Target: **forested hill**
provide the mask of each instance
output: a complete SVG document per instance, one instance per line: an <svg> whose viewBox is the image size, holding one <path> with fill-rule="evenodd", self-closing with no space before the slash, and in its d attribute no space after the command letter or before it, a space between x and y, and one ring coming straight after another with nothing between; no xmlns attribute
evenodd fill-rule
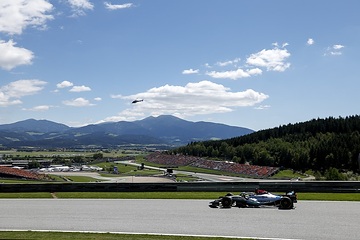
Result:
<svg viewBox="0 0 360 240"><path fill-rule="evenodd" d="M285 125L271 129L263 130L239 137L217 141L195 142L183 147L173 150L174 153L179 153L212 158L219 158L241 163L249 162L251 164L258 165L290 168L303 171L310 169L318 171L324 171L330 168L335 168L343 170L351 170L359 173L360 136L360 116L357 115L344 118L341 117L337 118L330 117L325 119L315 119L307 122Z"/></svg>

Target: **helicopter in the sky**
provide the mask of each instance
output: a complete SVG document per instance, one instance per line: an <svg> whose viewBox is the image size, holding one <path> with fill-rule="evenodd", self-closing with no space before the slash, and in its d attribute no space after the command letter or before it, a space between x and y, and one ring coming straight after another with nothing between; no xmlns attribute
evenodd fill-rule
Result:
<svg viewBox="0 0 360 240"><path fill-rule="evenodd" d="M140 102L144 101L142 100L144 99L135 99L137 100L133 100L132 103L133 104Z"/></svg>

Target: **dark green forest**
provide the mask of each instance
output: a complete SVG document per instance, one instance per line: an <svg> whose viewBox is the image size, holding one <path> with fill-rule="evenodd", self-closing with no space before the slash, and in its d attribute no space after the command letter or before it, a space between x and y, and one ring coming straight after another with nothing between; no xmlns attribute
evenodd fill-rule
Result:
<svg viewBox="0 0 360 240"><path fill-rule="evenodd" d="M204 157L212 159L220 159L242 163L246 162L255 165L282 167L304 172L308 170L323 172L329 169L335 168L344 171L351 171L359 173L360 135L360 116L356 115L344 118L342 117L337 118L331 117L324 119L315 119L305 122L285 125L270 129L258 131L251 134L224 140L197 142L192 142L185 146L172 150L171 153L175 154L179 153L189 155Z"/></svg>

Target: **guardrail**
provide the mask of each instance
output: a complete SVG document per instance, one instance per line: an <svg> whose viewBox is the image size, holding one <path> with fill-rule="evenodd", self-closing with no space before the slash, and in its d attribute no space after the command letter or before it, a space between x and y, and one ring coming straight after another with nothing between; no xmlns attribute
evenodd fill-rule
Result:
<svg viewBox="0 0 360 240"><path fill-rule="evenodd" d="M360 193L360 181L316 181L272 182L205 182L183 183L100 183L46 183L20 184L4 183L0 184L0 193L21 192L157 192L155 191L164 192L199 192L203 191L226 192L235 192L253 191L257 188L273 192L285 192L290 190L294 190L297 192L318 192L341 193Z"/></svg>

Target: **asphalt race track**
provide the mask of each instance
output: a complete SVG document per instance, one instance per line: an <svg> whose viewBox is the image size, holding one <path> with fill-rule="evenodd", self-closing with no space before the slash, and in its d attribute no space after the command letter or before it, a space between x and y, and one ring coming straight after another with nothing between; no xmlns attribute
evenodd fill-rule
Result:
<svg viewBox="0 0 360 240"><path fill-rule="evenodd" d="M181 234L190 235L208 235L246 237L285 239L329 239L356 240L360 239L360 202L337 202L299 201L295 210L280 210L271 207L259 208L250 208L214 209L208 208L208 200L144 200L60 199L0 199L0 230L48 230L118 232L137 233Z"/></svg>

